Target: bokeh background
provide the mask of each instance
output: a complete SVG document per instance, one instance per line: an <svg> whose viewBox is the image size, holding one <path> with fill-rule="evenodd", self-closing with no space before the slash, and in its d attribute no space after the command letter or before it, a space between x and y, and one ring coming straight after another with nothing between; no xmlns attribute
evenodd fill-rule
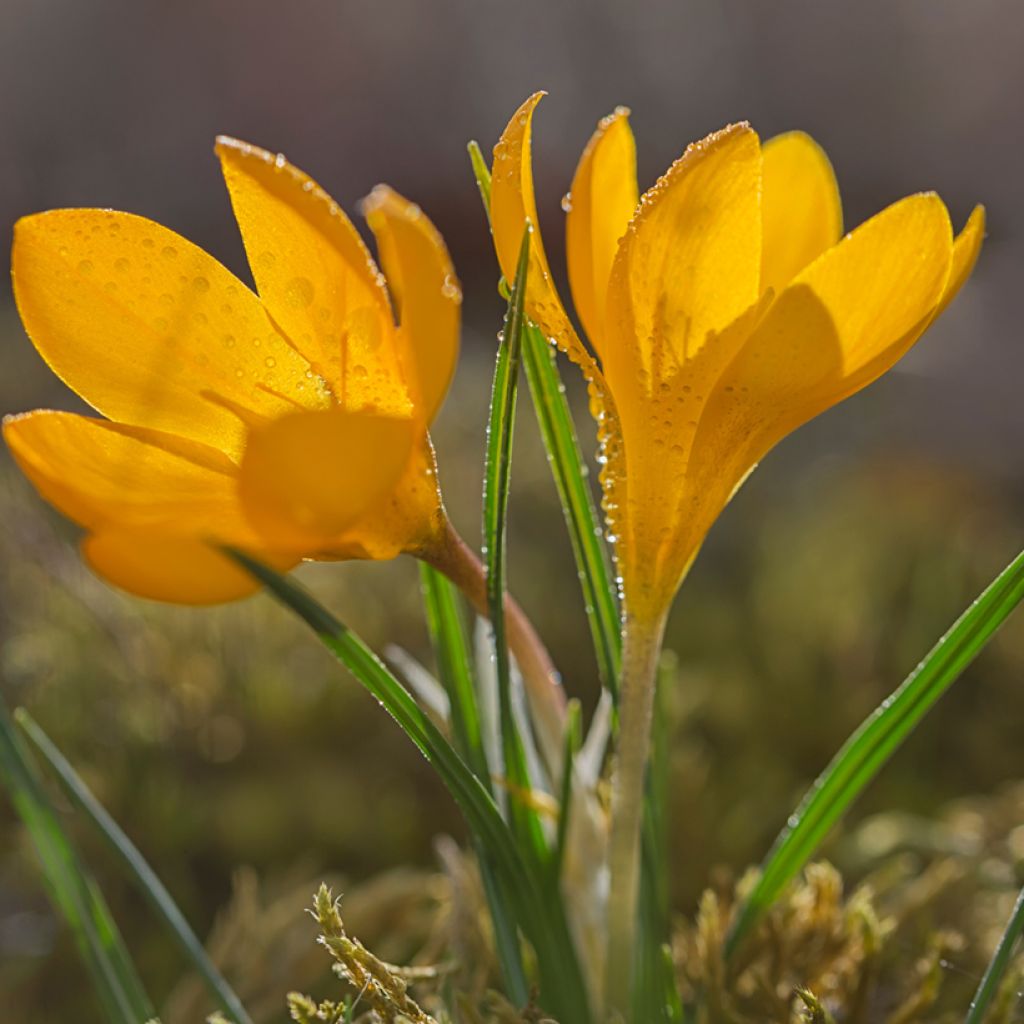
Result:
<svg viewBox="0 0 1024 1024"><path fill-rule="evenodd" d="M247 276L211 144L223 132L287 153L351 211L376 182L386 181L422 204L447 238L466 291L464 357L435 434L449 511L468 537L477 538L486 398L501 307L489 238L464 151L470 137L490 148L513 109L536 88L550 91L536 118L535 162L541 221L553 265L562 265L560 200L595 121L619 103L632 106L642 183L650 183L689 142L732 120L749 119L764 137L798 126L814 135L833 157L850 226L912 190L939 190L959 226L977 200L989 207L989 237L974 279L928 337L883 381L802 430L767 459L717 525L677 604L668 639L681 665L673 712L671 812L675 901L687 913L720 864L735 872L758 860L802 790L863 715L900 680L965 605L1022 544L1023 354L1018 310L1024 259L1024 8L1014 0L863 0L855 4L787 0L292 0L287 4L247 0L0 0L0 224L4 233L19 215L56 206L108 206L147 215L186 235ZM329 873L359 880L394 865L431 865L436 833L461 834L454 808L395 727L285 614L263 597L212 612L160 607L121 596L92 578L77 560L75 530L44 507L0 452L0 690L8 705L27 704L139 844L203 934L231 897L233 874L245 865L269 894ZM857 810L860 818L893 808L927 818L953 798L996 792L1024 774L1024 619L1008 626L899 755ZM592 707L596 678L566 538L528 405L523 404L514 477L511 582L549 642L570 689ZM8 804L0 798L0 1001L25 1021L96 1020L70 941L48 907L31 849ZM395 642L429 663L413 563L307 567L303 577L379 650ZM34 355L5 288L0 295L0 412L81 407ZM157 994L169 992L180 968L112 864L86 831L77 833ZM581 435L592 434L577 387Z"/></svg>

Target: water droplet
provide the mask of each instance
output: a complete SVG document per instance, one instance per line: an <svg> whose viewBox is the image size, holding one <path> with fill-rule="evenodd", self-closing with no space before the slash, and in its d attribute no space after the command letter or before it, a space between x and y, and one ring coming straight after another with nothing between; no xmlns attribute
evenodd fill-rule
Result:
<svg viewBox="0 0 1024 1024"><path fill-rule="evenodd" d="M130 266L130 262L126 257L121 257L115 260L114 267L118 272L124 272L128 270Z"/></svg>
<svg viewBox="0 0 1024 1024"><path fill-rule="evenodd" d="M242 368L236 368L235 373L235 377L240 379L244 376L244 372Z"/></svg>
<svg viewBox="0 0 1024 1024"><path fill-rule="evenodd" d="M264 360L266 368L273 369L276 365L276 360L273 356L269 356Z"/></svg>
<svg viewBox="0 0 1024 1024"><path fill-rule="evenodd" d="M359 379L364 379L368 377L368 370L363 364L355 364L352 369L353 376Z"/></svg>
<svg viewBox="0 0 1024 1024"><path fill-rule="evenodd" d="M272 252L268 250L260 253L257 257L256 262L262 267L268 269L272 268L276 262L276 255Z"/></svg>
<svg viewBox="0 0 1024 1024"><path fill-rule="evenodd" d="M572 209L572 198L571 192L565 194L562 198L561 203L561 207L564 212L568 214Z"/></svg>
<svg viewBox="0 0 1024 1024"><path fill-rule="evenodd" d="M208 322L208 318L203 312L197 312L192 315L192 319L195 324L200 325L204 325Z"/></svg>
<svg viewBox="0 0 1024 1024"><path fill-rule="evenodd" d="M174 259L177 255L177 250L173 246L167 245L162 248L161 251L162 256L168 259Z"/></svg>
<svg viewBox="0 0 1024 1024"><path fill-rule="evenodd" d="M229 349L234 347L236 343L236 339L234 335L229 333L223 336L222 341L225 347Z"/></svg>
<svg viewBox="0 0 1024 1024"><path fill-rule="evenodd" d="M141 240L142 247L150 249L154 247L154 242L152 238L146 237Z"/></svg>
<svg viewBox="0 0 1024 1024"><path fill-rule="evenodd" d="M79 261L77 269L80 273L85 274L91 273L94 268L92 261L84 259Z"/></svg>
<svg viewBox="0 0 1024 1024"><path fill-rule="evenodd" d="M446 275L443 282L441 290L443 296L447 299L458 302L462 300L462 293L458 281L450 275Z"/></svg>
<svg viewBox="0 0 1024 1024"><path fill-rule="evenodd" d="M314 286L308 278L302 277L297 277L290 280L286 286L285 297L288 304L294 308L306 308L312 303L315 292Z"/></svg>
<svg viewBox="0 0 1024 1024"><path fill-rule="evenodd" d="M275 155L274 163L275 169L280 170L284 169L287 163L286 157L282 152Z"/></svg>
<svg viewBox="0 0 1024 1024"><path fill-rule="evenodd" d="M168 292L164 292L159 297L159 301L162 305L169 306L173 305L175 301L174 296Z"/></svg>
<svg viewBox="0 0 1024 1024"><path fill-rule="evenodd" d="M206 292L210 289L210 284L207 278L203 276L199 276L193 279L193 287L200 292Z"/></svg>

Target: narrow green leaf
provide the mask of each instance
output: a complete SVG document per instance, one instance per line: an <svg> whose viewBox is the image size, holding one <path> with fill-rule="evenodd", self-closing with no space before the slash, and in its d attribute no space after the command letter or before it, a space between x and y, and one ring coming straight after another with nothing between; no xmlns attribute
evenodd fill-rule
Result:
<svg viewBox="0 0 1024 1024"><path fill-rule="evenodd" d="M303 588L243 552L225 547L225 552L263 584L274 597L302 619L337 658L381 704L433 766L464 814L469 828L484 847L509 900L514 903L518 923L535 950L543 1005L563 1024L590 1024L586 989L562 905L546 899L535 874L528 870L519 850L490 793L403 686L357 635L347 628Z"/></svg>
<svg viewBox="0 0 1024 1024"><path fill-rule="evenodd" d="M486 788L491 789L491 785L484 747L476 692L472 676L469 644L460 610L457 589L444 575L425 563L420 562L420 574L427 624L437 663L438 677L449 697L453 737L460 754L472 768Z"/></svg>
<svg viewBox="0 0 1024 1024"><path fill-rule="evenodd" d="M982 1024L988 1009L999 988L1016 946L1024 929L1024 889L1021 889L1006 927L992 956L970 1006L964 1024Z"/></svg>
<svg viewBox="0 0 1024 1024"><path fill-rule="evenodd" d="M726 956L732 955L758 918L813 855L833 824L840 818L923 717L976 656L1024 597L1024 552L1003 570L891 696L856 730L809 791L776 840L763 865L761 877L738 915L727 941Z"/></svg>
<svg viewBox="0 0 1024 1024"><path fill-rule="evenodd" d="M444 576L425 563L420 563L421 582L428 629L436 658L439 678L449 697L452 732L457 749L490 792L491 784L483 744L475 690L470 667L471 657L455 586ZM474 844L484 890L493 922L496 949L509 998L519 1005L527 1003L529 993L514 914L484 845L476 840Z"/></svg>
<svg viewBox="0 0 1024 1024"><path fill-rule="evenodd" d="M604 685L615 692L621 649L621 634L617 599L599 515L588 480L588 470L581 453L571 411L559 373L554 352L539 329L530 324L523 346L523 361L536 415L565 518L575 558L600 676ZM478 144L472 141L468 147L474 174L488 217L490 213L490 174Z"/></svg>
<svg viewBox="0 0 1024 1024"><path fill-rule="evenodd" d="M532 787L522 739L517 728L512 705L510 661L505 630L506 556L506 528L515 415L525 318L524 305L531 229L528 225L522 240L516 275L500 340L493 381L487 435L483 506L483 531L485 550L487 600L494 651L505 780L509 790L508 808L513 831L536 865L544 862L547 855L547 842L537 813L524 799Z"/></svg>
<svg viewBox="0 0 1024 1024"><path fill-rule="evenodd" d="M574 699L568 703L565 733L561 783L559 798L559 809L556 840L553 854L552 877L557 886L562 874L571 812L573 774L575 759L582 741L582 710L578 700Z"/></svg>
<svg viewBox="0 0 1024 1024"><path fill-rule="evenodd" d="M194 933L170 894L137 848L91 792L71 765L25 709L17 709L14 718L36 749L56 774L72 803L86 815L127 868L131 877L158 916L162 919L184 954L200 975L214 999L236 1024L251 1024L251 1019L233 990L208 957L202 943Z"/></svg>
<svg viewBox="0 0 1024 1024"><path fill-rule="evenodd" d="M41 860L45 879L53 901L68 923L91 976L97 996L109 1021L138 1024L155 1017L154 1008L142 984L107 905L94 881L83 866L61 826L45 792L37 771L5 708L0 704L0 776L10 795L15 808L29 831Z"/></svg>

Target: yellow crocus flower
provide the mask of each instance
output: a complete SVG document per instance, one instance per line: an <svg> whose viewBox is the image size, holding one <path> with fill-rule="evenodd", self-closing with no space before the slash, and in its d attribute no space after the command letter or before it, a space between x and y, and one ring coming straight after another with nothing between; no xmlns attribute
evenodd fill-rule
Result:
<svg viewBox="0 0 1024 1024"><path fill-rule="evenodd" d="M600 121L579 162L567 201L567 261L574 307L591 345L585 345L570 322L554 284L539 233L532 237L526 299L528 315L584 371L603 453L604 505L622 583L623 645L617 748L612 788L604 997L612 1019L628 1018L638 885L641 814L657 661L668 608L713 522L760 459L789 432L876 379L902 356L955 295L973 268L984 233L984 211L978 206L955 240L946 207L934 193L915 194L888 207L843 238L839 193L828 158L809 137L796 131L762 143L747 123L733 124L692 145L641 198L637 185L634 141L625 108ZM531 125L538 92L515 112L494 151L490 212L497 255L504 275L511 280L525 228L537 225L531 163Z"/></svg>
<svg viewBox="0 0 1024 1024"><path fill-rule="evenodd" d="M895 203L843 238L838 188L826 155L807 135L793 131L762 144L747 123L729 126L690 146L651 189L638 198L634 141L624 108L600 122L579 163L567 202L567 259L572 298L591 347L579 340L555 289L539 234L534 234L527 298L529 316L582 368L588 379L608 462L603 475L609 527L613 534L627 614L651 621L663 615L714 520L753 467L786 434L877 378L903 355L956 293L973 268L984 232L984 211L978 206L955 241L944 203L933 193L916 194ZM505 276L512 275L526 221L537 224L531 166L531 123L539 92L517 110L494 151L491 210L497 254Z"/></svg>
<svg viewBox="0 0 1024 1024"><path fill-rule="evenodd" d="M56 210L24 218L16 225L12 264L15 297L25 328L50 368L105 419L41 410L6 418L2 430L15 460L44 497L86 530L82 552L94 571L133 594L196 605L235 599L257 588L253 580L220 551L219 545L234 545L282 569L304 558L390 558L401 552L435 552L450 543L427 430L448 388L457 357L461 294L442 238L417 207L386 187L377 188L363 204L387 277L386 284L351 222L327 193L283 157L222 137L216 147L259 295L201 249L157 223L130 214L90 209Z"/></svg>

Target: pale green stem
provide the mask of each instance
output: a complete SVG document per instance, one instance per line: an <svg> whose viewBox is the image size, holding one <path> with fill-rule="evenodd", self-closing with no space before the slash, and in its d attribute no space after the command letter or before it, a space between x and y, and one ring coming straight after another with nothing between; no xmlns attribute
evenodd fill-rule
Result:
<svg viewBox="0 0 1024 1024"><path fill-rule="evenodd" d="M624 623L620 686L619 727L612 785L611 826L609 857L610 874L605 997L610 1019L628 1021L630 1017L632 976L636 938L640 859L640 843L643 814L645 775L650 747L657 669L666 620L664 613L653 620L638 620L627 613Z"/></svg>

